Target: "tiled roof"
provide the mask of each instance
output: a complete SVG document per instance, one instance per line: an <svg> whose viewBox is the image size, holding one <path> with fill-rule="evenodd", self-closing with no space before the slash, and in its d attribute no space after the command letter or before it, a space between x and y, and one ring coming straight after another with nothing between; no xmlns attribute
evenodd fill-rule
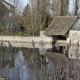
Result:
<svg viewBox="0 0 80 80"><path fill-rule="evenodd" d="M1 1L0 2L0 11L7 11L8 9L3 5Z"/></svg>
<svg viewBox="0 0 80 80"><path fill-rule="evenodd" d="M14 8L15 7L11 4L4 0L0 0L1 1L5 3Z"/></svg>
<svg viewBox="0 0 80 80"><path fill-rule="evenodd" d="M71 30L80 30L80 18L78 19L77 19L73 26Z"/></svg>
<svg viewBox="0 0 80 80"><path fill-rule="evenodd" d="M54 18L54 19L48 27L45 32L46 35L65 35L68 31L74 22L78 17L76 16L58 16Z"/></svg>

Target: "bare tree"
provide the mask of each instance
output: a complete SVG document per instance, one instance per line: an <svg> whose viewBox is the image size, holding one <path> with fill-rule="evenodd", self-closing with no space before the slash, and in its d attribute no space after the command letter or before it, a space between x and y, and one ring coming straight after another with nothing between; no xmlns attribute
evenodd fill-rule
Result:
<svg viewBox="0 0 80 80"><path fill-rule="evenodd" d="M64 16L65 15L66 17L68 10L68 1L70 0L52 0L52 6L53 14L56 16Z"/></svg>
<svg viewBox="0 0 80 80"><path fill-rule="evenodd" d="M22 24L26 27L26 31L30 34L28 35L33 35L34 37L35 32L38 31L39 33L39 31L44 29L45 28L46 30L46 26L47 28L49 24L51 19L47 13L47 1L45 0L30 0L29 4L30 3L30 5L28 4L26 5L23 11L22 20Z"/></svg>

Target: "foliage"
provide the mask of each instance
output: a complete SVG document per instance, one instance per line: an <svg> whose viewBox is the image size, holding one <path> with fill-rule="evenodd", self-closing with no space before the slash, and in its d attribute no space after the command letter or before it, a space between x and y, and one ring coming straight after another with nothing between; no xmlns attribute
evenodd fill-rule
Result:
<svg viewBox="0 0 80 80"><path fill-rule="evenodd" d="M19 32L19 34L18 32L19 36L23 36L24 34L24 32Z"/></svg>
<svg viewBox="0 0 80 80"><path fill-rule="evenodd" d="M18 48L19 51L23 51L23 48L21 47Z"/></svg>
<svg viewBox="0 0 80 80"><path fill-rule="evenodd" d="M0 35L7 36L31 36L33 34L28 34L28 32L8 32L0 31ZM34 35L37 36L41 35L40 34L39 30L38 32L37 30Z"/></svg>
<svg viewBox="0 0 80 80"><path fill-rule="evenodd" d="M68 11L68 0L53 0L52 6L53 12L55 15L56 16L66 16Z"/></svg>
<svg viewBox="0 0 80 80"><path fill-rule="evenodd" d="M3 20L1 18L0 21L0 31L3 31L5 26L5 24Z"/></svg>
<svg viewBox="0 0 80 80"><path fill-rule="evenodd" d="M33 36L37 30L38 31L45 29L44 28L44 27L48 27L48 26L51 21L51 19L47 12L47 4L46 0L45 1L43 0L38 0L40 1L34 0L35 1L30 0L31 6L30 6L27 4L24 9L23 11L22 22L21 20L22 24L26 27L26 29L30 35L32 33ZM35 3L36 3L36 4L35 5ZM42 5L42 6L41 7L41 5Z"/></svg>

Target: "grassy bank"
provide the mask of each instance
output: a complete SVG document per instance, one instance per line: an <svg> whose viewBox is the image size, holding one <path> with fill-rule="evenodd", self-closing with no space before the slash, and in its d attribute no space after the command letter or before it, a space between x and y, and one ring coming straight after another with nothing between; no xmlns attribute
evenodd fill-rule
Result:
<svg viewBox="0 0 80 80"><path fill-rule="evenodd" d="M0 32L0 35L7 36L32 36L32 34L30 34L27 32ZM41 34L39 32L35 32L35 36L39 36Z"/></svg>

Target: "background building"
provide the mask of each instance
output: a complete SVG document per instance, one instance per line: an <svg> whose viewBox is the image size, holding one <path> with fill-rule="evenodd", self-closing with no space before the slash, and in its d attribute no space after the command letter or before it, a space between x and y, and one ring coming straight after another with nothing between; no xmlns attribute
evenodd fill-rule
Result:
<svg viewBox="0 0 80 80"><path fill-rule="evenodd" d="M15 7L6 1L4 0L0 0L0 26L1 30L3 27L9 30L9 29L13 28L14 24L14 17Z"/></svg>

